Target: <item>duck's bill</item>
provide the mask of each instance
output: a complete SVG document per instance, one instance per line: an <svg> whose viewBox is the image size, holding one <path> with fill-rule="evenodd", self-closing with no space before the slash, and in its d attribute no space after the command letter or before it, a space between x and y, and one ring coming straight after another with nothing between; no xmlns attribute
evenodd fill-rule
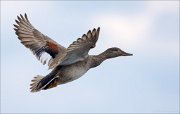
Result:
<svg viewBox="0 0 180 114"><path fill-rule="evenodd" d="M123 56L132 56L134 54L128 53L126 53L126 52L121 55Z"/></svg>

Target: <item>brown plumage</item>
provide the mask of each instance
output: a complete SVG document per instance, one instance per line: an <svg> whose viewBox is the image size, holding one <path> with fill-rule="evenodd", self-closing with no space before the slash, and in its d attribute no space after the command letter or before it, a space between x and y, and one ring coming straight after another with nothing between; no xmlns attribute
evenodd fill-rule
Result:
<svg viewBox="0 0 180 114"><path fill-rule="evenodd" d="M16 31L16 34L23 45L31 50L36 57L37 57L39 61L43 53L45 53L45 52L51 55L52 59L53 59L58 55L60 55L66 51L66 48L57 43L53 40L47 36L44 35L32 26L28 19L26 13L25 16L20 15L20 16L21 17L17 16L18 20L16 20L17 25L13 25L15 26L14 30ZM43 64L47 63L45 62L47 61L42 61Z"/></svg>
<svg viewBox="0 0 180 114"><path fill-rule="evenodd" d="M16 34L21 42L25 47L29 48L38 59L38 60L42 60L41 59L42 54L47 53L51 56L51 58L48 63L49 68L54 70L52 70L47 76L41 76L39 75L35 77L32 81L31 88L30 88L32 92L37 92L37 91L49 89L55 87L60 84L64 84L68 82L70 82L76 79L77 79L83 75L91 68L93 68L101 64L104 60L115 57L122 56L131 56L132 54L127 53L118 48L110 48L108 49L104 52L98 55L88 55L89 50L95 47L97 41L99 36L100 28L91 30L88 31L87 34L83 34L81 38L79 38L75 41L67 48L64 47L57 43L53 40L47 36L43 34L33 27L28 18L26 14L24 16L20 15L20 16L21 17L17 16L18 20L15 20L17 24L14 29L16 33ZM41 62L46 65L46 60L45 60Z"/></svg>

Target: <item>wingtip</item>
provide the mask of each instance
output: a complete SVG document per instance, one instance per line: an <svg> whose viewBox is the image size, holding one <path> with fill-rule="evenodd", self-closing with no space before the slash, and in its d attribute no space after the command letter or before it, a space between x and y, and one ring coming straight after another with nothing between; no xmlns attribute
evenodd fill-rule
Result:
<svg viewBox="0 0 180 114"><path fill-rule="evenodd" d="M95 28L91 31L98 31L99 32L100 31L100 27L96 28L98 29Z"/></svg>
<svg viewBox="0 0 180 114"><path fill-rule="evenodd" d="M20 22L21 20L21 19L18 15L17 18Z"/></svg>
<svg viewBox="0 0 180 114"><path fill-rule="evenodd" d="M86 33L85 35L84 33L82 36L83 39L83 37L87 37Z"/></svg>
<svg viewBox="0 0 180 114"><path fill-rule="evenodd" d="M23 17L21 13L20 15L21 19Z"/></svg>
<svg viewBox="0 0 180 114"><path fill-rule="evenodd" d="M17 20L14 21L19 25L20 22Z"/></svg>
<svg viewBox="0 0 180 114"><path fill-rule="evenodd" d="M17 31L17 28L12 28L16 31Z"/></svg>
<svg viewBox="0 0 180 114"><path fill-rule="evenodd" d="M91 31L90 29L87 33L87 34L90 33L91 33Z"/></svg>
<svg viewBox="0 0 180 114"><path fill-rule="evenodd" d="M24 16L27 17L27 14L25 12Z"/></svg>
<svg viewBox="0 0 180 114"><path fill-rule="evenodd" d="M25 13L24 15L26 20L29 21L28 18L27 14Z"/></svg>
<svg viewBox="0 0 180 114"><path fill-rule="evenodd" d="M15 24L12 25L17 28L18 26Z"/></svg>
<svg viewBox="0 0 180 114"><path fill-rule="evenodd" d="M24 13L24 16L23 15L23 14L20 14L16 16L19 17L20 15L21 18L24 17L28 18L27 17L27 15L28 14Z"/></svg>
<svg viewBox="0 0 180 114"><path fill-rule="evenodd" d="M98 26L97 31L100 31L100 27L99 28Z"/></svg>

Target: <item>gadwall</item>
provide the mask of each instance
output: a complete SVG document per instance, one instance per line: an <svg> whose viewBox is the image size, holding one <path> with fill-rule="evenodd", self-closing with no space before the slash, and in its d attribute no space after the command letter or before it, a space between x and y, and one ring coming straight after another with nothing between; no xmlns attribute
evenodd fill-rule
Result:
<svg viewBox="0 0 180 114"><path fill-rule="evenodd" d="M73 81L73 80L77 79L83 75L91 68L97 67L99 65L105 60L107 59L116 57L121 56L130 56L133 54L127 53L116 47L110 48L98 55L89 55L88 53L90 49L94 48L99 36L100 28L94 29L92 31L90 30L80 38L79 38L75 41L67 48L64 47L53 40L36 29L30 22L26 14L23 17L20 13L20 16L17 16L17 20L15 20L17 24L17 25L14 24L15 28L14 29L18 38L24 46L30 49L37 58L39 60L44 64L48 63L48 65L49 69L53 69L49 74L45 76L37 75L32 81L31 88L31 92L37 92L41 90L44 90L52 88L57 86L58 85ZM46 53L50 55L51 57L47 63L47 60L42 60L42 56L45 52Z"/></svg>

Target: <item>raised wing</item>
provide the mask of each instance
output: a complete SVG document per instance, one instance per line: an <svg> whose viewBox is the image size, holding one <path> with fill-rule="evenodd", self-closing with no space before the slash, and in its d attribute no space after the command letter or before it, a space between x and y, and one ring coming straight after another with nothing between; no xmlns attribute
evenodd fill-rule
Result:
<svg viewBox="0 0 180 114"><path fill-rule="evenodd" d="M71 44L70 45L67 49L67 52L70 53L75 53L79 51L81 51L85 53L86 52L87 52L92 48L94 48L99 36L99 33L100 29L99 27L96 31L95 27L91 33L90 29L87 33L88 34L83 34L82 38L79 38Z"/></svg>
<svg viewBox="0 0 180 114"><path fill-rule="evenodd" d="M53 59L57 56L55 55L60 55L66 51L66 48L65 48L57 43L53 40L47 36L44 35L35 28L33 26L29 21L27 16L25 13L24 18L22 15L18 16L17 15L18 20L15 20L17 24L16 26L14 23L15 28L14 29L16 32L16 34L21 42L24 46L30 49L37 58L39 61L40 59L44 66L44 63L45 65L47 60L43 60L41 59L42 55L46 52L47 53L52 57L49 62L48 65L52 62L53 62Z"/></svg>
<svg viewBox="0 0 180 114"><path fill-rule="evenodd" d="M94 48L99 36L100 29L99 27L96 31L95 27L92 32L89 30L86 35L85 33L82 37L83 38L79 38L71 44L70 45L67 49L67 52L58 59L56 59L51 63L49 67L51 68L49 69L56 67L58 65L67 65L80 61L84 60L88 55L89 50L92 48Z"/></svg>

